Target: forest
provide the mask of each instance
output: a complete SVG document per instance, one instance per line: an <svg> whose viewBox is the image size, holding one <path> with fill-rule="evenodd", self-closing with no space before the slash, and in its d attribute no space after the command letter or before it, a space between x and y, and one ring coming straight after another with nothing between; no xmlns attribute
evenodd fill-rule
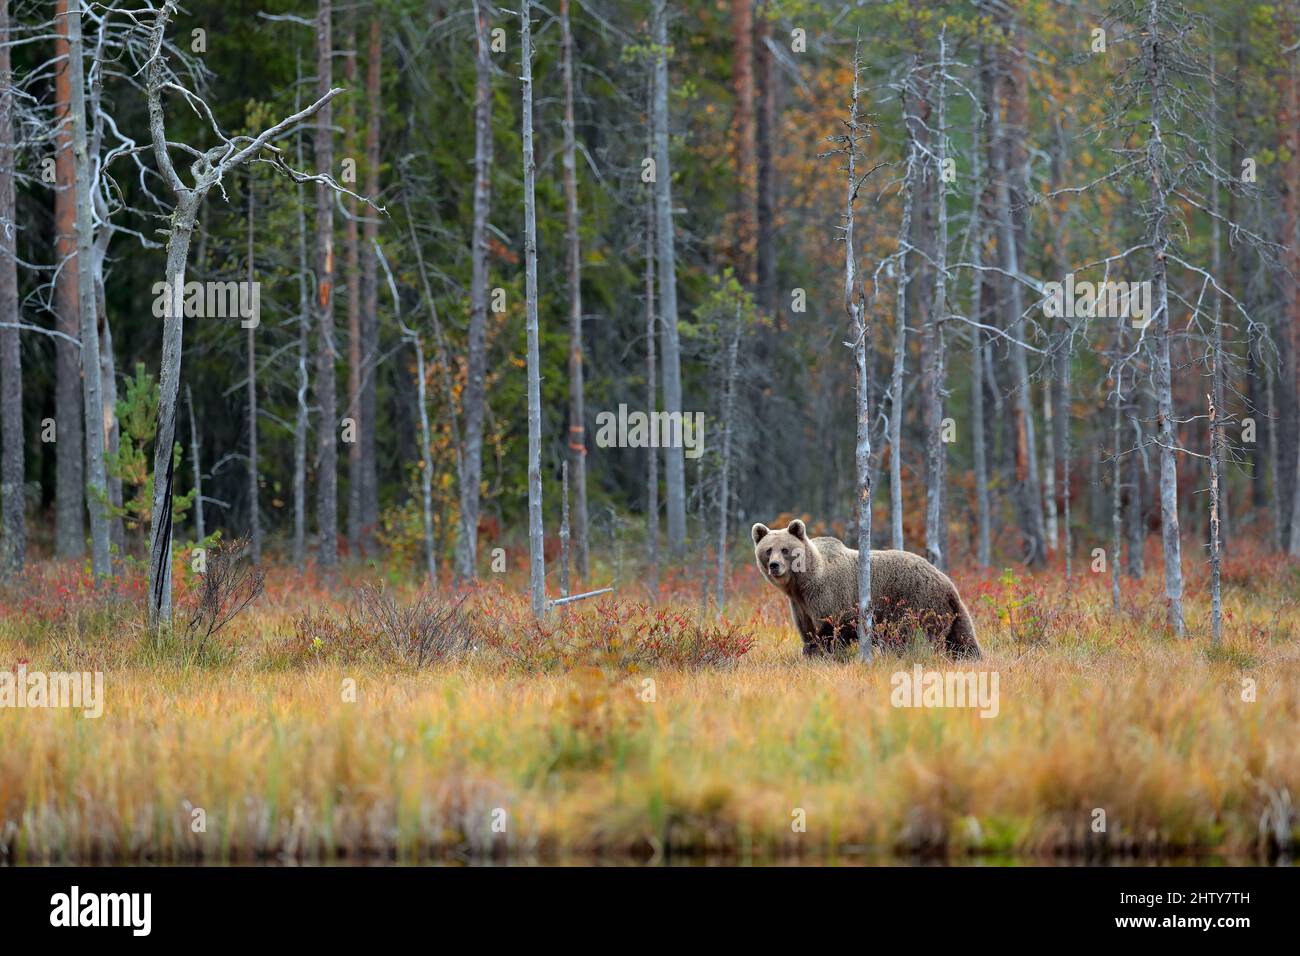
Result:
<svg viewBox="0 0 1300 956"><path fill-rule="evenodd" d="M1300 747L1292 731L1300 697L1300 2L1239 0L835 0L350 0L0 0L0 666L106 674L105 716L83 731L77 716L0 711L0 859L202 859L276 856L615 853L835 854L851 843L887 853L1213 854L1271 859L1300 844ZM891 710L889 665L954 666L915 641L858 640L855 654L801 662L788 608L751 563L750 525L794 522L859 550L858 635L871 634L871 551L912 550L949 575L964 596L1003 698L996 719ZM791 809L812 806L812 837L790 828ZM1096 807L1122 822L1097 833Z"/></svg>

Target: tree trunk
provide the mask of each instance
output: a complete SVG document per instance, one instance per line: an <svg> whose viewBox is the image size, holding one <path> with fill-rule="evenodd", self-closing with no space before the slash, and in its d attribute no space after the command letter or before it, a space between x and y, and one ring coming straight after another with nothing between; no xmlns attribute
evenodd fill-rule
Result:
<svg viewBox="0 0 1300 956"><path fill-rule="evenodd" d="M582 324L580 225L577 187L574 103L573 44L569 16L569 0L560 0L561 47L561 74L565 107L563 123L563 169L566 206L566 232L570 338L568 369L569 375L569 450L574 490L573 530L576 536L576 567L579 578L585 580L588 575L588 515L585 460L586 456Z"/></svg>
<svg viewBox="0 0 1300 956"><path fill-rule="evenodd" d="M756 215L756 153L753 0L731 0L732 36L733 40L732 79L735 101L732 135L732 148L737 187L734 198L736 225L733 238L733 257L737 278L748 288L755 283Z"/></svg>
<svg viewBox="0 0 1300 956"><path fill-rule="evenodd" d="M860 131L858 120L859 94L860 48L855 46L850 113L846 137L847 179L845 214L845 270L844 303L853 337L856 371L856 436L855 461L857 497L858 595L856 613L859 660L865 663L873 659L873 623L871 599L871 526L872 522L869 353L870 338L866 320L866 303L858 293L854 241L854 209L858 186L856 161Z"/></svg>
<svg viewBox="0 0 1300 956"><path fill-rule="evenodd" d="M316 403L319 410L317 437L317 494L318 562L327 571L338 564L337 450L338 428L335 364L337 359L333 307L334 274L333 226L334 196L328 184L318 183L316 187L316 215L317 349ZM317 96L325 96L332 84L332 0L319 0L316 24L317 56ZM316 168L323 173L333 173L332 108L328 103L317 113L314 146Z"/></svg>
<svg viewBox="0 0 1300 956"><path fill-rule="evenodd" d="M770 316L777 313L777 271L775 226L776 176L772 146L777 135L777 76L774 57L768 45L770 32L766 11L768 0L759 0L760 4L755 22L754 56L757 81L756 155L757 169L756 199L757 211L756 283L760 308Z"/></svg>
<svg viewBox="0 0 1300 956"><path fill-rule="evenodd" d="M160 378L160 396L156 426L153 469L154 487L151 515L149 573L149 627L170 626L172 619L172 561L173 515L176 415L182 354L183 312L173 291L165 307ZM188 253L202 196L197 191L185 189L178 194L167 245L166 276L171 289L184 288Z"/></svg>
<svg viewBox="0 0 1300 956"><path fill-rule="evenodd" d="M96 319L93 250L92 168L88 149L84 59L81 29L81 14L79 2L68 11L67 19L69 64L70 104L76 188L75 212L76 220L78 315L87 319L80 323L82 347L80 353L85 436L86 501L89 509L92 550L92 571L97 580L111 575L111 561L105 452L104 413L101 383L99 332Z"/></svg>
<svg viewBox="0 0 1300 956"><path fill-rule="evenodd" d="M464 391L464 436L463 471L460 492L461 525L458 555L460 577L469 580L476 578L477 539L482 461L482 438L486 399L486 335L488 292L488 247L487 230L491 198L491 171L493 144L491 124L491 70L488 13L474 0L477 45L476 64L475 124L476 131L474 208L471 243L472 271L467 352L467 379Z"/></svg>
<svg viewBox="0 0 1300 956"><path fill-rule="evenodd" d="M70 18L67 0L55 0L55 119L56 125L55 254L58 267L55 277L55 305L57 330L69 338L56 338L55 422L56 432L55 554L60 559L81 558L85 547L85 457L83 440L81 358L76 342L80 340L78 265L76 261L77 248L76 175L71 117L71 59L68 39Z"/></svg>
<svg viewBox="0 0 1300 956"><path fill-rule="evenodd" d="M299 330L297 364L298 378L296 394L296 411L294 437L293 499L294 505L293 558L295 567L300 573L305 570L306 552L306 508L307 437L309 426L309 331L311 323L311 297L308 278L310 272L307 247L306 204L305 190L300 183L296 188L297 198L299 300ZM303 154L302 135L300 131L296 138L297 167L302 168Z"/></svg>
<svg viewBox="0 0 1300 956"><path fill-rule="evenodd" d="M372 210L367 210L362 227L361 278L363 367L360 412L362 421L371 424L361 434L361 541L363 553L368 554L374 552L374 532L379 522L379 483L377 465L377 386L380 343L378 309L378 292L375 248L378 236L379 216ZM367 125L365 152L366 175L365 195L373 201L380 193L380 153L382 38L380 19L376 16L370 20L366 79Z"/></svg>
<svg viewBox="0 0 1300 956"><path fill-rule="evenodd" d="M941 520L944 485L943 402L945 386L944 323L947 317L947 260L948 226L945 175L946 145L946 77L947 61L946 34L941 31L939 38L939 56L937 90L937 134L934 148L936 204L936 224L934 258L935 283L933 304L926 325L926 366L925 370L927 482L926 509L926 558L941 571L947 568L947 529Z"/></svg>
<svg viewBox="0 0 1300 956"><path fill-rule="evenodd" d="M730 497L730 475L732 452L737 359L741 329L741 304L738 300L732 327L725 346L723 407L722 412L723 436L718 514L717 574L715 592L715 602L720 614L725 602L725 585L729 528L728 520Z"/></svg>
<svg viewBox="0 0 1300 956"><path fill-rule="evenodd" d="M1122 431L1124 348L1123 321L1118 324L1114 394L1114 407L1112 431L1112 450L1111 524L1112 528L1111 579L1112 609L1118 615L1121 605L1120 568L1122 553L1122 467L1123 459L1121 455Z"/></svg>
<svg viewBox="0 0 1300 956"><path fill-rule="evenodd" d="M1025 562L1032 567L1040 566L1045 558L1045 535L1041 493L1038 480L1036 442L1027 356L1024 345L1026 333L1017 243L1012 207L1010 178L1013 174L1008 162L1011 145L1004 133L1000 117L1000 106L995 93L989 107L991 123L990 146L993 159L998 243L1004 274L1001 285L1005 327L1014 342L1009 344L1015 383L1011 424L1014 461L1014 499L1021 529Z"/></svg>
<svg viewBox="0 0 1300 956"><path fill-rule="evenodd" d="M190 423L190 453L193 472L195 530L197 542L202 542L206 535L205 519L203 507L202 476L200 453L200 443L194 411L191 388L187 382L186 394Z"/></svg>
<svg viewBox="0 0 1300 956"><path fill-rule="evenodd" d="M16 264L16 217L14 125L15 101L11 70L9 0L0 0L0 325L0 506L0 521L3 537L0 541L0 573L14 577L24 569L26 554L25 500L25 444L23 430L21 341L18 326L21 317Z"/></svg>
<svg viewBox="0 0 1300 956"><path fill-rule="evenodd" d="M671 169L669 153L668 74L668 36L666 0L652 0L652 40L655 50L652 119L655 157L656 235L658 247L659 290L662 342L664 411L670 415L682 412L682 392L676 280L675 239L673 221ZM664 449L668 522L667 532L670 551L675 559L684 556L686 547L685 470L683 448L679 444Z"/></svg>
<svg viewBox="0 0 1300 956"><path fill-rule="evenodd" d="M1166 257L1169 245L1168 181L1162 132L1162 93L1165 81L1165 67L1159 43L1158 24L1158 0L1148 0L1147 30L1143 43L1144 68L1150 96L1150 134L1146 154L1147 173L1150 181L1152 206L1150 244L1153 254L1153 303L1156 311L1152 347L1154 354L1160 470L1160 493L1164 566L1168 624L1177 637L1183 636L1181 545L1177 499L1176 451L1177 443L1174 418L1170 353L1170 323Z"/></svg>
<svg viewBox="0 0 1300 956"><path fill-rule="evenodd" d="M654 206L653 195L647 191L645 234L646 382L646 411L652 417L657 409L657 389L654 267L655 263ZM659 593L659 563L658 540L659 535L658 454L653 444L647 443L647 542L651 601L657 600Z"/></svg>
<svg viewBox="0 0 1300 956"><path fill-rule="evenodd" d="M246 385L249 443L248 480L249 510L249 543L251 560L254 565L261 564L262 536L260 519L259 486L257 373L255 337L256 329L250 326L247 330L247 380ZM251 289L255 279L254 241L255 231L255 181L250 170L248 181L247 281Z"/></svg>
<svg viewBox="0 0 1300 956"><path fill-rule="evenodd" d="M347 538L349 552L354 558L364 556L363 541L364 456L361 437L377 426L363 415L361 395L365 377L359 251L358 203L354 197L344 196L346 214L344 241L345 259L346 305L348 325L348 372L346 417L353 418L354 428L348 447L348 483ZM349 90L355 89L357 76L355 10L349 9L345 18L344 45L344 82ZM346 99L343 121L345 157L356 160L357 113L354 95Z"/></svg>
<svg viewBox="0 0 1300 956"><path fill-rule="evenodd" d="M1300 447L1300 296L1295 277L1300 276L1300 114L1297 90L1296 53L1292 50L1283 62L1281 100L1277 127L1280 135L1279 152L1290 154L1285 166L1281 244L1286 248L1281 257L1292 278L1282 282L1283 300L1275 335L1281 366L1280 377L1274 385L1278 400L1278 416L1273 425L1276 432L1275 493L1278 497L1279 547L1286 548L1295 538L1292 528L1293 502L1299 495L1297 463ZM1285 51L1295 43L1295 4L1288 0L1279 12L1279 43Z"/></svg>
<svg viewBox="0 0 1300 956"><path fill-rule="evenodd" d="M523 0L520 16L522 40L522 140L525 222L524 250L525 254L527 363L528 451L529 574L531 603L534 617L540 619L544 613L545 585L544 529L542 507L540 366L539 345L535 184L535 166L533 140L533 111L531 25L531 0Z"/></svg>
<svg viewBox="0 0 1300 956"><path fill-rule="evenodd" d="M560 594L562 598L568 598L570 591L570 548L569 463L567 459L561 459L561 499L562 511L559 531L560 551Z"/></svg>
<svg viewBox="0 0 1300 956"><path fill-rule="evenodd" d="M908 248L915 203L916 147L909 110L909 92L911 84L911 68L901 98L905 114L906 150L906 165L903 182L903 206L900 226L895 299L895 335L892 373L889 429L890 459L891 544L896 551L905 549L902 477L902 426L905 409L906 328L909 278Z"/></svg>
<svg viewBox="0 0 1300 956"><path fill-rule="evenodd" d="M976 495L977 529L976 559L980 567L987 568L990 563L990 516L983 361L984 348L982 331L977 324L971 327L971 368L972 448ZM974 171L972 241L973 283L971 302L971 313L976 323L983 323L985 282L983 264L985 241L984 200L986 185L981 157L981 142L982 126L977 124L972 147Z"/></svg>

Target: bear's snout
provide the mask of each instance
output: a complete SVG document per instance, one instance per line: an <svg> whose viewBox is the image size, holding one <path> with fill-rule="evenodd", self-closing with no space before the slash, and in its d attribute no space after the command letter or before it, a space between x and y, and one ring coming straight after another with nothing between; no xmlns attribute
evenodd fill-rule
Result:
<svg viewBox="0 0 1300 956"><path fill-rule="evenodd" d="M782 565L778 562L774 561L769 563L769 571L774 576L779 576L782 572Z"/></svg>

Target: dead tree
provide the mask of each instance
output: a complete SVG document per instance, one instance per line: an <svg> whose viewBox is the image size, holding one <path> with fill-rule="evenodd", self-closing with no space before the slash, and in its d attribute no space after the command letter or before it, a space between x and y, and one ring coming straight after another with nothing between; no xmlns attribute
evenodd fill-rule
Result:
<svg viewBox="0 0 1300 956"><path fill-rule="evenodd" d="M493 147L491 120L491 66L489 40L490 5L485 9L479 0L473 0L476 37L475 133L475 173L473 219L471 238L472 269L467 350L467 375L464 390L464 443L460 489L460 530L458 554L458 574L469 581L476 576L478 519L479 515L483 428L486 402L486 338L488 295L488 222L491 204L491 174Z"/></svg>
<svg viewBox="0 0 1300 956"><path fill-rule="evenodd" d="M873 660L873 621L871 599L871 527L872 523L870 383L870 338L865 297L858 285L854 241L855 207L858 191L870 172L859 175L857 160L860 144L867 136L870 127L860 119L859 107L861 62L859 44L855 44L850 107L845 133L836 138L846 156L846 191L844 221L845 265L844 306L849 319L856 369L856 420L857 438L855 452L857 500L858 595L856 614L859 659L865 663Z"/></svg>
<svg viewBox="0 0 1300 956"><path fill-rule="evenodd" d="M522 145L524 182L526 302L528 436L528 490L530 595L534 616L540 620L545 610L545 570L541 467L541 420L535 184L536 171L533 142L533 92L532 85L531 0L523 0L520 13L522 46Z"/></svg>
<svg viewBox="0 0 1300 956"><path fill-rule="evenodd" d="M947 193L945 184L947 151L946 144L946 109L947 57L946 34L942 29L939 36L939 57L937 83L937 127L933 153L937 207L934 259L935 286L933 302L926 326L926 366L923 376L926 386L926 455L927 459L926 508L926 555L928 560L941 570L947 568L947 529L943 521L943 506L945 469L943 432L943 403L945 383L944 324L947 317L948 239Z"/></svg>
<svg viewBox="0 0 1300 956"><path fill-rule="evenodd" d="M890 460L891 544L895 550L905 549L902 483L902 425L905 407L906 329L909 276L908 255L915 201L916 164L918 159L916 139L913 129L914 118L909 106L915 63L909 67L900 95L903 111L906 142L904 171L902 187L902 217L899 230L896 270L894 351L890 390L890 411L889 428Z"/></svg>
<svg viewBox="0 0 1300 956"><path fill-rule="evenodd" d="M568 368L569 378L569 431L568 448L571 460L574 495L573 529L576 540L576 567L579 578L585 581L588 576L588 508L587 503L583 349L582 322L580 224L577 184L574 104L573 45L569 14L569 0L560 0L561 52L560 70L564 101L563 134L563 173L566 208L566 237L570 335Z"/></svg>
<svg viewBox="0 0 1300 956"><path fill-rule="evenodd" d="M308 177L289 168L274 142L323 108L343 90L331 89L313 104L253 136L227 136L220 129L210 108L201 98L178 83L169 68L164 42L167 24L177 11L176 0L166 0L160 5L147 8L153 15L144 67L152 149L159 174L175 197L167 245L166 276L169 292L165 303L159 403L154 449L154 489L151 514L148 590L148 620L151 628L170 625L172 617L171 561L173 532L172 511L175 483L173 450L182 355L183 307L181 300L190 245L199 209L209 190L220 185L228 172L252 161L271 161L297 181L323 181L339 189L327 173ZM221 143L204 151L167 140L163 96L168 92L177 94L204 117ZM192 186L184 181L172 162L173 150L191 157Z"/></svg>
<svg viewBox="0 0 1300 956"><path fill-rule="evenodd" d="M338 562L337 532L338 528L338 422L335 364L338 358L334 330L334 197L327 183L319 180L316 184L315 248L316 258L316 311L317 341L315 395L319 413L317 435L317 496L318 560L321 568L332 569ZM329 176L333 167L333 127L328 95L332 78L332 0L319 0L315 29L317 49L317 95L320 106L315 115L314 158L317 168Z"/></svg>
<svg viewBox="0 0 1300 956"><path fill-rule="evenodd" d="M67 15L72 145L75 179L78 311L80 316L82 400L86 461L86 499L90 515L92 570L96 579L107 578L111 570L103 400L100 375L100 350L93 266L93 175L88 143L83 42L82 38L80 0L72 0Z"/></svg>
<svg viewBox="0 0 1300 956"><path fill-rule="evenodd" d="M15 575L23 570L26 553L26 532L24 507L25 459L22 410L22 365L20 343L20 312L16 250L17 226L15 211L15 120L17 105L11 65L9 0L0 0L0 449L0 525L3 537L0 541L0 573Z"/></svg>
<svg viewBox="0 0 1300 956"><path fill-rule="evenodd" d="M653 0L651 22L654 59L651 121L653 130L656 210L656 235L658 247L659 292L664 410L670 415L683 412L676 278L676 259L669 147L669 96L667 7L666 0ZM671 553L676 559L684 556L687 538L686 523L685 468L683 449L679 446L664 448L667 509L667 534Z"/></svg>

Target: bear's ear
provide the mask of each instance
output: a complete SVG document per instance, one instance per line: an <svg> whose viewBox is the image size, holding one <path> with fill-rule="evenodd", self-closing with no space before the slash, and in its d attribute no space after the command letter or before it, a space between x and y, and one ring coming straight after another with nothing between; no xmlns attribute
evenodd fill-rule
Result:
<svg viewBox="0 0 1300 956"><path fill-rule="evenodd" d="M804 522L800 519L796 519L790 522L786 530L792 535L797 538L806 540L806 527Z"/></svg>
<svg viewBox="0 0 1300 956"><path fill-rule="evenodd" d="M769 529L763 524L757 523L752 526L751 532L754 544L756 545L769 533Z"/></svg>

